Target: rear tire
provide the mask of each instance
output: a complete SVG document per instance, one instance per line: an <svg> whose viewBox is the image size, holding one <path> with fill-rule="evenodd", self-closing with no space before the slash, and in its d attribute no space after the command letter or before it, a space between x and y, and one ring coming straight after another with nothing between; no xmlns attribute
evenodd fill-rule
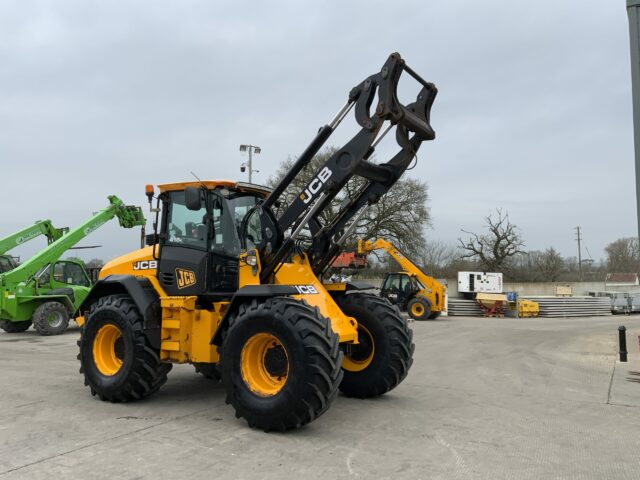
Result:
<svg viewBox="0 0 640 480"><path fill-rule="evenodd" d="M238 311L230 320L229 329L225 332L221 351L219 368L227 394L227 403L231 403L236 412L236 416L245 418L250 426L268 431L298 428L316 419L328 409L335 397L342 377L342 354L337 336L331 328L329 320L321 315L318 310L301 301L286 297L273 297L260 302L256 299L239 307Z"/></svg>
<svg viewBox="0 0 640 480"><path fill-rule="evenodd" d="M21 321L14 322L9 320L0 320L0 328L8 333L20 333L25 331L29 329L32 324L31 320Z"/></svg>
<svg viewBox="0 0 640 480"><path fill-rule="evenodd" d="M419 321L426 320L430 318L431 312L431 305L429 301L425 299L419 297L415 297L410 300L407 306L407 312L412 319Z"/></svg>
<svg viewBox="0 0 640 480"><path fill-rule="evenodd" d="M172 368L172 364L160 362L158 351L151 347L143 331L141 315L129 295L110 295L101 298L93 304L86 318L86 322L81 329L81 335L78 345L80 351L78 357L81 363L80 373L84 374L84 383L89 386L92 395L97 395L101 400L115 403L138 400L154 393L167 381L167 374Z"/></svg>
<svg viewBox="0 0 640 480"><path fill-rule="evenodd" d="M414 345L412 341L413 334L406 321L397 308L384 299L370 294L354 293L337 298L338 305L346 315L354 317L358 323L360 345L345 345L345 359L343 363L344 377L339 387L341 392L347 396L361 398L375 397L384 394L399 385L406 377L413 361Z"/></svg>
<svg viewBox="0 0 640 480"><path fill-rule="evenodd" d="M208 379L217 382L221 382L221 377L218 369L216 364L200 363L194 363L195 371L203 376Z"/></svg>
<svg viewBox="0 0 640 480"><path fill-rule="evenodd" d="M58 335L63 333L67 328L69 323L70 315L65 305L56 301L50 301L44 303L37 307L32 317L34 329L41 335L45 336Z"/></svg>

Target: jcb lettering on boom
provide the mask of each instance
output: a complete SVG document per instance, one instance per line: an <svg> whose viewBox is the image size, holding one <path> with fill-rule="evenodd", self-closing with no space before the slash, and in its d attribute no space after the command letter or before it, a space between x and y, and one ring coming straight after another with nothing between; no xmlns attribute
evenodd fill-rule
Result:
<svg viewBox="0 0 640 480"><path fill-rule="evenodd" d="M306 204L307 204L312 200L314 196L327 181L331 176L332 172L326 165L310 183L309 186L305 189L304 193L300 195L300 199Z"/></svg>

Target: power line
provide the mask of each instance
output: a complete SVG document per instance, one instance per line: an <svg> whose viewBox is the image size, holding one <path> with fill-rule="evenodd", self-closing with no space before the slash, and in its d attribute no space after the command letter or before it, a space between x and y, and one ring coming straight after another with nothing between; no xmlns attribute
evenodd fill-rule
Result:
<svg viewBox="0 0 640 480"><path fill-rule="evenodd" d="M576 233L576 238L578 246L578 255L579 275L579 280L582 281L582 268L581 247L581 243L580 226L576 226L578 227L575 227Z"/></svg>

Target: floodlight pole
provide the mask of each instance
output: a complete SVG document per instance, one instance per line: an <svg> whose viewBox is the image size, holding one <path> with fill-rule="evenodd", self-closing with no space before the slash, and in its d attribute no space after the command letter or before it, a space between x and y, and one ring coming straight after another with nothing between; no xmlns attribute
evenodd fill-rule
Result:
<svg viewBox="0 0 640 480"><path fill-rule="evenodd" d="M254 171L252 165L252 155L254 152L258 155L261 151L261 147L249 144L244 144L240 145L240 152L248 151L248 182L252 184L252 174Z"/></svg>
<svg viewBox="0 0 640 480"><path fill-rule="evenodd" d="M637 219L638 221L638 235L640 239L640 0L626 0L627 10L629 22L630 44L632 91L634 138L635 160L636 186Z"/></svg>

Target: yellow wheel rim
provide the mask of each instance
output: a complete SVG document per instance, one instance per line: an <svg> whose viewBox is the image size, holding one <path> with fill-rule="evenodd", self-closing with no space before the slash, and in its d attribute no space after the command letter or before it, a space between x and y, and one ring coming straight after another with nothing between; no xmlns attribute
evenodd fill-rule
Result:
<svg viewBox="0 0 640 480"><path fill-rule="evenodd" d="M241 354L241 372L243 380L252 392L260 396L267 397L276 395L284 386L288 377L289 365L287 352L280 340L272 334L264 333L259 333L252 336L244 345Z"/></svg>
<svg viewBox="0 0 640 480"><path fill-rule="evenodd" d="M359 344L355 345L348 345L343 360L342 366L346 371L357 372L366 369L372 362L375 352L375 346L373 337L369 331L369 330L359 323L358 328L358 336Z"/></svg>
<svg viewBox="0 0 640 480"><path fill-rule="evenodd" d="M411 307L411 314L416 317L420 317L424 314L425 310L424 306L420 303L416 302Z"/></svg>
<svg viewBox="0 0 640 480"><path fill-rule="evenodd" d="M93 343L93 356L95 364L100 373L106 376L113 376L119 371L122 365L122 355L117 352L118 340L122 338L121 332L118 327L112 324L107 324L99 328Z"/></svg>

